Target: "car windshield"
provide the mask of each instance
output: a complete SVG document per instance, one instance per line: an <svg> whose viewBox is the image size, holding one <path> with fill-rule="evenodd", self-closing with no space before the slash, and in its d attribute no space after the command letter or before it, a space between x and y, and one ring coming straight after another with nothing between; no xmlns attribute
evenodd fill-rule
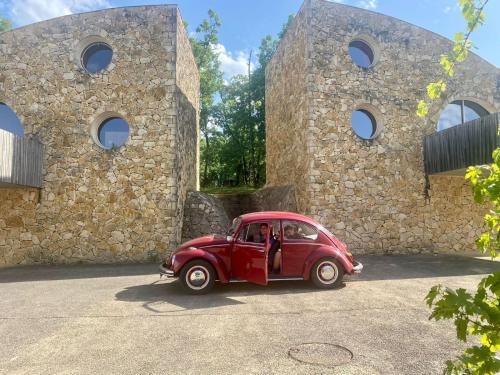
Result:
<svg viewBox="0 0 500 375"><path fill-rule="evenodd" d="M234 219L231 225L228 229L226 233L227 236L234 236L234 234L236 230L239 226L241 222L241 218L239 217L238 217Z"/></svg>

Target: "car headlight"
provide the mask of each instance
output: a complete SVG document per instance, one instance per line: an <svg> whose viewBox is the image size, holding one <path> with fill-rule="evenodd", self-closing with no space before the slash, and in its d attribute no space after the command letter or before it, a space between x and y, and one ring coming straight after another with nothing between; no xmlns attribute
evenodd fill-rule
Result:
<svg viewBox="0 0 500 375"><path fill-rule="evenodd" d="M171 258L171 265L173 265L175 261L175 257L177 256L173 255Z"/></svg>

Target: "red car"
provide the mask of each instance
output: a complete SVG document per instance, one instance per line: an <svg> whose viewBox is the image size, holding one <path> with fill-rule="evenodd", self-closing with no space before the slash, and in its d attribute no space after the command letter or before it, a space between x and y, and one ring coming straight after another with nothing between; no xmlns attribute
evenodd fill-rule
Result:
<svg viewBox="0 0 500 375"><path fill-rule="evenodd" d="M311 280L319 288L334 288L340 284L344 274L360 273L363 267L361 263L355 261L344 244L325 228L313 220L305 216L288 212L255 212L235 218L226 235L210 235L188 241L175 250L160 266L160 276L178 277L187 291L193 294L202 294L208 292L217 280L222 283L245 281L263 285L275 280Z"/></svg>

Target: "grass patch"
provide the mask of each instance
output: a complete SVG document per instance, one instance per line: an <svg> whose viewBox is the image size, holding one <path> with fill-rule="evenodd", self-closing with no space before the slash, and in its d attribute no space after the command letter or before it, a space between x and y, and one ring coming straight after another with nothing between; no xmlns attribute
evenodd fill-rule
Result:
<svg viewBox="0 0 500 375"><path fill-rule="evenodd" d="M233 194L252 193L259 189L259 188L252 187L248 186L237 186L235 187L202 187L200 190L205 193L216 194Z"/></svg>

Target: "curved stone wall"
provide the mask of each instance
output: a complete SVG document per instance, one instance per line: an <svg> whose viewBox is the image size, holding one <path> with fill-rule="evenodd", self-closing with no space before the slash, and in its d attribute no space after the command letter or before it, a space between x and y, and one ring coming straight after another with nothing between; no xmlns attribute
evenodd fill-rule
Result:
<svg viewBox="0 0 500 375"><path fill-rule="evenodd" d="M184 214L184 219L182 235L182 241L184 242L191 239L210 234L222 234L226 233L230 222L223 205L221 201L213 195L196 191L193 191L188 193L185 205Z"/></svg>
<svg viewBox="0 0 500 375"><path fill-rule="evenodd" d="M456 75L448 85L446 96L431 109L431 117L425 122L415 115L417 101L424 97L427 82L443 74L438 58L452 47L451 41L425 30L396 19L372 12L323 0L307 0L268 66L266 74L267 180L269 186L295 184L299 211L312 216L331 229L357 252L395 252L430 249L465 251L475 249L472 233L476 234L481 226L481 217L486 208L474 205L468 197L468 188L460 178L432 177L430 200L423 169L422 142L424 134L434 132L439 113L449 102L457 98L477 98L478 102L487 103L490 110L500 111L499 70L474 54L456 69ZM351 127L352 111L360 108L371 109L376 118L385 125L379 135L371 140L363 140L356 136ZM350 42L358 39L367 40L378 59L372 67L365 69L353 64L348 47ZM441 201L448 192L454 194L455 206L451 210ZM293 104L302 97L307 99L299 113ZM298 41L295 35L304 35Z"/></svg>
<svg viewBox="0 0 500 375"><path fill-rule="evenodd" d="M196 144L199 82L197 69L176 5L119 8L68 16L35 24L0 34L0 101L9 105L23 122L25 133L37 135L44 146L43 171L43 185L37 200L29 205L24 203L24 194L0 188L0 201L8 202L9 210L0 214L0 265L42 262L78 262L143 261L153 259L175 247L180 240L183 206L187 189L196 189ZM105 113L117 114L129 123L129 136L124 146L105 151L91 137L93 122ZM90 74L81 68L80 51L91 41L105 42L113 49L112 63L102 72Z"/></svg>

